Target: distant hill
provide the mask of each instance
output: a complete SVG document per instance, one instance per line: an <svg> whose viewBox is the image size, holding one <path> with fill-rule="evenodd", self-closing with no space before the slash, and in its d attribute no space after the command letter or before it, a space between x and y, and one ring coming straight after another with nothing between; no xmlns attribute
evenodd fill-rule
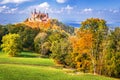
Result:
<svg viewBox="0 0 120 80"><path fill-rule="evenodd" d="M52 19L51 22L52 26L55 25L62 29L63 30L71 34L73 34L75 30L75 27L69 26L61 22L60 22L56 19Z"/></svg>

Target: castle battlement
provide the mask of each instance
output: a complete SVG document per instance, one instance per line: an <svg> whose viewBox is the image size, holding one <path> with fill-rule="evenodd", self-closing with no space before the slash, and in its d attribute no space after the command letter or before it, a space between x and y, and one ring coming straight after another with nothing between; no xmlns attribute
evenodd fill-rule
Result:
<svg viewBox="0 0 120 80"><path fill-rule="evenodd" d="M47 13L41 13L40 11L38 12L37 13L36 8L32 13L31 11L31 15L29 19L28 17L28 21L31 22L37 21L38 22L47 22L49 19L49 14Z"/></svg>

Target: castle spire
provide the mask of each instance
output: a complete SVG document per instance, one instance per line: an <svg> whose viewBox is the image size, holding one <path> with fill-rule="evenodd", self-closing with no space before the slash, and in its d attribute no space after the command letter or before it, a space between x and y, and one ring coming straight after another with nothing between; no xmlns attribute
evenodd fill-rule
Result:
<svg viewBox="0 0 120 80"><path fill-rule="evenodd" d="M36 9L34 9L34 14L37 14Z"/></svg>
<svg viewBox="0 0 120 80"><path fill-rule="evenodd" d="M33 14L32 10L31 13L32 14Z"/></svg>
<svg viewBox="0 0 120 80"><path fill-rule="evenodd" d="M47 18L49 18L49 14L47 13L46 12Z"/></svg>
<svg viewBox="0 0 120 80"><path fill-rule="evenodd" d="M40 9L39 11L39 15L41 13Z"/></svg>

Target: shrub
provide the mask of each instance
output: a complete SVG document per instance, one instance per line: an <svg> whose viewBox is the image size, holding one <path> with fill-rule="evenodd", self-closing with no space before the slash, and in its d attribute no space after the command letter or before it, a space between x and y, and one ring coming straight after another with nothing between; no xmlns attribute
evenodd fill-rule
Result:
<svg viewBox="0 0 120 80"><path fill-rule="evenodd" d="M10 33L8 34L4 36L3 36L2 40L3 44L1 46L3 51L11 56L16 56L21 50L21 44L20 35L18 34L12 34Z"/></svg>

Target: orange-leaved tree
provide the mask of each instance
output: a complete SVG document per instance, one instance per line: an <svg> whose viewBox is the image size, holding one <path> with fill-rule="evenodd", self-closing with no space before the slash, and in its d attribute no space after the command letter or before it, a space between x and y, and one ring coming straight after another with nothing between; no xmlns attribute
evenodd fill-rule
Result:
<svg viewBox="0 0 120 80"><path fill-rule="evenodd" d="M81 31L79 30L76 34L76 36L71 36L70 38L71 44L72 42L73 51L71 55L72 55L72 59L74 63L76 68L81 71L86 72L90 72L91 68L91 59L90 55L93 41L93 35L89 30L85 30Z"/></svg>

